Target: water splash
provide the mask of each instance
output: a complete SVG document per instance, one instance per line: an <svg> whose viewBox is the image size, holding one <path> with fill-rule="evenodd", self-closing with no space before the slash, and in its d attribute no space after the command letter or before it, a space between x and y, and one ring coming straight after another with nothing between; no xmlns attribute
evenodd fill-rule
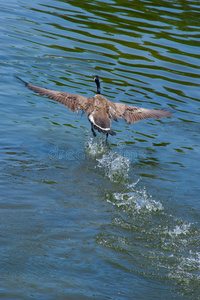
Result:
<svg viewBox="0 0 200 300"><path fill-rule="evenodd" d="M87 142L86 149L88 154L95 158L98 163L96 167L102 170L103 174L111 181L115 183L119 183L125 192L121 193L113 193L107 197L107 201L118 207L122 208L124 211L141 213L142 212L152 212L159 211L163 210L163 206L159 201L153 200L151 196L147 194L146 189L137 189L135 188L140 179L139 178L136 182L130 183L129 179L130 161L128 158L117 152L112 150L106 145L104 141L96 139L91 139Z"/></svg>
<svg viewBox="0 0 200 300"><path fill-rule="evenodd" d="M86 141L85 150L86 148L86 153L94 158L98 158L99 157L103 154L107 153L109 149L108 145L103 140L91 138L87 143Z"/></svg>
<svg viewBox="0 0 200 300"><path fill-rule="evenodd" d="M184 223L180 225L176 225L173 229L171 229L167 227L165 231L164 229L164 234L168 235L173 238L175 238L181 236L186 236L189 232L189 230L191 226L191 224Z"/></svg>
<svg viewBox="0 0 200 300"><path fill-rule="evenodd" d="M200 268L200 253L198 252L194 252L190 251L185 258L185 256L183 256L179 257L179 260L177 262L176 268L173 268L168 274L168 276L169 278L177 280L179 282L183 282L187 284L188 285L196 281L200 281L200 272L199 274Z"/></svg>
<svg viewBox="0 0 200 300"><path fill-rule="evenodd" d="M98 167L101 169L103 169L105 176L111 180L111 181L116 182L123 183L128 177L129 170L130 166L130 160L121 155L116 152L111 152L108 154L104 154L101 159L97 159L98 163L97 167Z"/></svg>
<svg viewBox="0 0 200 300"><path fill-rule="evenodd" d="M138 257L134 264L138 264L138 268L142 274L147 271L145 267L147 263L152 270L157 269L159 274L163 279L167 278L173 280L178 284L182 282L187 289L195 290L199 287L200 274L199 276L200 266L200 253L195 250L194 239L199 237L199 231L195 230L192 225L165 213L164 208L161 202L149 195L145 188L138 187L138 183L140 178L134 182L130 182L129 174L130 166L130 160L122 154L110 149L101 141L90 140L87 145L87 151L91 156L95 157L97 163L96 168L100 169L105 177L109 179L111 182L118 183L117 191L106 194L106 199L108 203L116 207L119 214L112 219L114 227L112 231L112 227L109 232L104 232L97 236L97 242L102 245L113 249L117 251L127 252L132 255ZM130 263L127 267L125 262L125 267L130 268ZM140 264L140 257L143 264Z"/></svg>
<svg viewBox="0 0 200 300"><path fill-rule="evenodd" d="M123 193L114 193L109 196L111 197L108 197L107 202L111 203L116 206L123 209L124 211L138 213L151 212L160 211L164 210L162 204L158 201L153 200L151 196L147 195L145 188L144 188L140 190L135 189L129 192Z"/></svg>

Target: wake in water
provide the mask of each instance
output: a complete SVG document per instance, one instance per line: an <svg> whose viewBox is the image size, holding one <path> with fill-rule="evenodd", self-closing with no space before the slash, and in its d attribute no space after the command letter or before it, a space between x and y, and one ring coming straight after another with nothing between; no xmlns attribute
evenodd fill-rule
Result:
<svg viewBox="0 0 200 300"><path fill-rule="evenodd" d="M182 284L189 292L199 289L200 275L200 252L196 250L196 242L199 238L200 232L191 224L167 214L164 210L163 206L159 201L152 198L147 192L145 188L138 188L139 178L134 182L130 182L129 172L131 167L131 160L120 153L120 146L115 150L110 149L102 140L95 140L91 139L86 146L86 150L87 154L96 160L96 166L103 175L117 186L118 191L106 193L106 201L117 208L115 217L112 220L113 227L109 228L109 234L107 230L96 237L97 242L102 245L124 253L128 253L128 257L132 256L135 257L134 264L140 270L142 276L147 271L145 266L148 265L149 270L166 280L166 278L174 281L178 285ZM126 266L126 260L121 261L121 265L130 270L135 269L130 264L129 258Z"/></svg>
<svg viewBox="0 0 200 300"><path fill-rule="evenodd" d="M108 194L108 198L107 201L118 207L122 208L124 211L139 213L152 212L159 211L163 210L163 207L161 203L152 199L151 196L148 196L145 189L142 189L138 190L134 189L134 191L132 191L124 193L113 193L111 197L110 198Z"/></svg>
<svg viewBox="0 0 200 300"><path fill-rule="evenodd" d="M102 172L104 176L112 182L120 184L124 193L117 192L107 195L107 201L112 204L116 206L121 208L126 211L139 213L144 211L148 212L155 211L163 209L162 204L158 201L153 200L147 193L145 189L136 189L136 186L140 179L139 179L134 183L130 183L129 176L129 172L131 163L130 159L121 154L116 151L113 151L104 141L96 139L90 139L86 146L86 150L89 155L96 159L97 163L96 167ZM121 150L121 147L118 148Z"/></svg>
<svg viewBox="0 0 200 300"><path fill-rule="evenodd" d="M125 182L128 177L129 170L130 166L130 160L122 155L115 151L112 151L110 147L104 141L96 139L90 139L87 144L85 148L86 148L86 152L91 156L96 159L97 163L96 169L97 167L101 170L105 177L107 177L110 181L121 184Z"/></svg>

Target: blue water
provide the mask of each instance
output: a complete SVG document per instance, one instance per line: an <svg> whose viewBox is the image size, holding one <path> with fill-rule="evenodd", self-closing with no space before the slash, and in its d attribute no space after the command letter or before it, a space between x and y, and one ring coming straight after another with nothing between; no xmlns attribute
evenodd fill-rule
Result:
<svg viewBox="0 0 200 300"><path fill-rule="evenodd" d="M200 1L79 1L43 0L39 1L11 0L0 4L0 68L1 78L0 101L0 183L0 299L191 299L200 299L200 196L199 179L200 161L199 132L200 58L199 48L200 42ZM117 135L109 138L109 145L105 144L105 136L100 134L94 139L87 118L73 113L60 104L35 94L14 78L13 74L17 75L30 83L47 88L90 96L94 95L96 89L92 75L99 74L103 95L112 101L153 109L166 109L174 112L171 117L157 121L152 119L129 125L122 120L111 124Z"/></svg>

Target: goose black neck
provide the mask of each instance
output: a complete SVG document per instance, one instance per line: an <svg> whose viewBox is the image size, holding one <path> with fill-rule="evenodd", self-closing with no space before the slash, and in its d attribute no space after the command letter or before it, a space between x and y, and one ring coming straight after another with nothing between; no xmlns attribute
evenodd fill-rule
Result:
<svg viewBox="0 0 200 300"><path fill-rule="evenodd" d="M98 78L95 79L95 80L97 87L97 94L101 94L100 87L100 82Z"/></svg>

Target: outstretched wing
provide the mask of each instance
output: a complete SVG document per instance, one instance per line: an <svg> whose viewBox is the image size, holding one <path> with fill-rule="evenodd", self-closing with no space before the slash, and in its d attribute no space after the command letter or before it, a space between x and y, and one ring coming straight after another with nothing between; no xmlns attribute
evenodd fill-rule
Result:
<svg viewBox="0 0 200 300"><path fill-rule="evenodd" d="M93 101L93 98L85 97L80 95L67 93L39 87L28 83L16 76L15 77L22 81L25 85L27 87L31 90L37 93L42 96L46 96L49 98L61 103L62 104L68 107L72 112L80 110L87 111L90 105Z"/></svg>
<svg viewBox="0 0 200 300"><path fill-rule="evenodd" d="M151 118L159 119L163 117L168 117L172 114L170 111L160 110L152 110L133 106L119 103L112 103L112 105L110 105L109 110L110 115L116 122L117 118L124 118L127 123L129 124L134 123L140 121L144 119Z"/></svg>

